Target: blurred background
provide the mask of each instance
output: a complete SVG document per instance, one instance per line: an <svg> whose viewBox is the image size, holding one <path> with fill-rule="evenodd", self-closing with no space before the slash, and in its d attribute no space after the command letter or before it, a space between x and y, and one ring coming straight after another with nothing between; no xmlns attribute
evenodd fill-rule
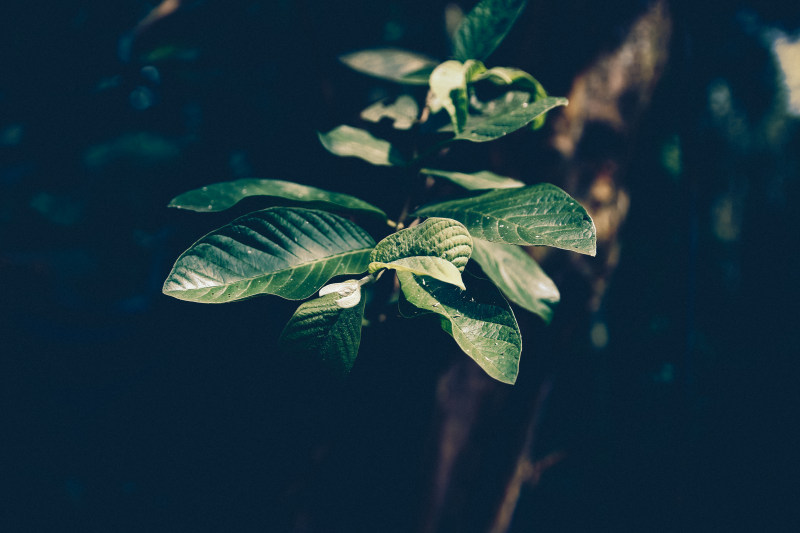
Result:
<svg viewBox="0 0 800 533"><path fill-rule="evenodd" d="M201 235L260 205L249 199L230 212L201 214L166 209L169 199L190 188L241 177L282 178L360 196L397 213L396 171L335 158L322 149L315 134L342 123L357 124L361 108L402 88L348 71L336 56L369 46L398 46L446 60L449 48L447 26L473 3L411 0L315 2L308 0L75 0L40 4L6 2L0 10L0 266L2 277L0 521L2 531L601 531L638 530L785 531L798 526L798 347L797 328L800 167L800 7L792 2L746 0L706 4L683 0L545 3L531 0L523 17L487 64L525 67L553 94L569 96L572 105L551 115L545 128L479 147L454 145L441 164L466 171L488 168L529 181L559 183L589 207L598 222L599 258L575 261L564 253L540 257L564 298L550 329L518 311L526 340L519 382L512 391L474 376L470 363L432 323L391 321L367 329L353 375L341 384L276 354L275 341L296 305L268 297L222 306L191 304L164 297L160 288L177 256ZM454 445L448 427L466 435Z"/></svg>

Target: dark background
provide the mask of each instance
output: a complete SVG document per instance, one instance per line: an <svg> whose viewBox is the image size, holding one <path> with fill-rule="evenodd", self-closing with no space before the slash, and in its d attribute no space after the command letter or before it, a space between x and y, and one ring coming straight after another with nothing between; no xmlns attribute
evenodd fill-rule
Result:
<svg viewBox="0 0 800 533"><path fill-rule="evenodd" d="M431 425L437 377L458 354L430 323L379 324L367 330L354 372L343 385L277 356L274 343L295 305L269 297L223 306L190 304L164 297L159 290L175 258L199 236L260 205L251 199L230 213L198 214L165 208L175 194L213 182L249 176L292 180L361 196L397 213L394 171L330 156L319 146L315 132L356 121L359 109L399 88L349 72L335 60L339 53L386 43L447 58L443 1L184 1L172 15L143 23L155 1L83 1L5 4L0 13L0 273L2 277L0 531L412 531L420 521L432 447ZM800 18L793 3L744 1L713 4L674 1L669 63L636 133L627 176L632 208L621 232L621 259L590 330L608 339L581 353L563 354L544 328L534 326L523 357L521 381L554 376L537 450L565 452L565 457L522 493L511 531L636 530L784 531L797 519L797 298L800 135L771 45L779 30L796 39ZM545 27L541 47L528 51L534 74L553 95L568 94L574 77L599 54L616 46L646 2L589 3L576 0L550 8L535 2L490 63L517 56L527 29ZM500 155L494 162L532 181L548 181L533 168L520 169ZM468 147L461 152L468 167L483 163ZM553 354L535 362L539 341Z"/></svg>

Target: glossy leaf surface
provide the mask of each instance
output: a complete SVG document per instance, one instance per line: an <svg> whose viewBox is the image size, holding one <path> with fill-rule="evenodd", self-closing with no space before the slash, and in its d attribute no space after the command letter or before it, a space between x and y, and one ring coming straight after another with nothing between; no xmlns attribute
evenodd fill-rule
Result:
<svg viewBox="0 0 800 533"><path fill-rule="evenodd" d="M439 62L424 55L396 48L377 48L358 51L343 55L339 58L344 64L357 71L379 78L399 83L413 85L426 85L430 74Z"/></svg>
<svg viewBox="0 0 800 533"><path fill-rule="evenodd" d="M453 36L453 52L456 59L463 61L470 59L484 60L493 52L506 36L527 4L527 0L482 0L464 18Z"/></svg>
<svg viewBox="0 0 800 533"><path fill-rule="evenodd" d="M512 178L498 175L488 171L482 171L474 173L465 173L424 168L419 171L423 174L446 179L449 181L469 190L478 190L523 187L524 183Z"/></svg>
<svg viewBox="0 0 800 533"><path fill-rule="evenodd" d="M373 239L357 225L337 215L322 211L285 207L275 207L248 214L200 239L178 258L163 287L163 293L179 299L204 303L224 303L263 294L273 294L289 299L303 299L314 293L331 278L338 275L362 273L367 270L370 253L374 245Z"/></svg>
<svg viewBox="0 0 800 533"><path fill-rule="evenodd" d="M202 212L216 212L230 208L244 198L254 196L263 196L280 201L301 202L310 207L324 209L366 213L386 220L386 214L378 208L353 196L324 190L287 181L268 179L241 179L233 181L217 183L189 191L176 197L170 202L169 207Z"/></svg>
<svg viewBox="0 0 800 533"><path fill-rule="evenodd" d="M466 291L433 279L418 276L405 272L397 272L402 292L407 302L422 310L440 315L442 328L453 337L462 350L470 356L491 377L505 383L513 384L517 377L522 344L518 325L510 307L498 290L490 281L469 277Z"/></svg>
<svg viewBox="0 0 800 533"><path fill-rule="evenodd" d="M350 371L356 358L361 338L361 333L365 302L363 298L354 306L344 308L337 304L338 294L328 294L303 303L293 315L281 334L278 345L284 350L298 356L317 359L337 373L346 375Z"/></svg>
<svg viewBox="0 0 800 533"><path fill-rule="evenodd" d="M531 256L518 246L494 243L474 238L473 258L481 267L484 272L509 300L538 315L547 323L551 321L554 309L560 298L559 291L554 283Z"/></svg>
<svg viewBox="0 0 800 533"><path fill-rule="evenodd" d="M375 165L391 166L405 164L404 158L395 150L389 142L375 137L365 130L345 125L341 125L326 133L318 133L319 138L326 150L335 155L345 157L357 157Z"/></svg>
<svg viewBox="0 0 800 533"><path fill-rule="evenodd" d="M472 238L464 225L457 221L445 218L430 218L421 224L392 234L379 242L375 247L370 256L370 262L390 263L396 260L412 257L423 256L438 257L446 260L453 264L459 271L463 271L468 261L472 251Z"/></svg>
<svg viewBox="0 0 800 533"><path fill-rule="evenodd" d="M504 67L494 67L481 74L480 78L488 80L498 85L506 85L525 90L533 95L533 100L539 100L548 96L543 86L532 76L526 72L519 69ZM533 121L532 126L536 129L542 126L545 121L546 115L542 114Z"/></svg>
<svg viewBox="0 0 800 533"><path fill-rule="evenodd" d="M463 223L473 237L499 243L525 245L545 245L591 255L596 254L596 230L593 222L584 208L564 191L552 184L541 184L513 189L499 189L476 196L424 206L416 211L415 215L426 217L448 217Z"/></svg>
<svg viewBox="0 0 800 533"><path fill-rule="evenodd" d="M394 128L400 130L407 130L411 128L416 121L419 112L419 108L415 99L407 95L401 95L393 102L389 103L385 100L379 101L363 110L360 116L364 120L377 123L386 118L390 119L393 123Z"/></svg>
<svg viewBox="0 0 800 533"><path fill-rule="evenodd" d="M476 142L485 142L495 140L513 132L527 125L554 108L568 104L567 99L562 97L548 97L530 102L531 95L526 92L510 91L503 96L487 103L483 107L480 114L470 114L461 132L456 135L455 139Z"/></svg>

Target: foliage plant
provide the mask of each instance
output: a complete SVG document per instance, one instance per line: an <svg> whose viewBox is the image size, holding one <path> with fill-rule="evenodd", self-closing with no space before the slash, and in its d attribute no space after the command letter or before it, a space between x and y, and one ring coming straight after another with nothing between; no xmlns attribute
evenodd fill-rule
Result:
<svg viewBox="0 0 800 533"><path fill-rule="evenodd" d="M355 197L277 179L243 179L209 185L174 197L169 206L201 212L222 211L246 197L258 196L274 205L238 218L199 239L178 258L163 287L165 295L200 303L226 303L264 294L302 301L277 341L282 350L315 358L341 373L349 372L358 353L366 304L387 305L368 295L374 283L395 283L393 294L402 317L435 316L443 329L491 377L512 385L517 378L522 344L520 330L508 300L549 322L560 294L554 284L521 246L551 246L594 256L596 245L595 225L583 207L558 187L548 184L531 185L487 171L468 173L434 169L422 165L442 148L452 142L488 143L523 128L539 129L548 110L567 104L567 99L549 96L533 76L516 68L484 66L484 62L510 30L527 3L523 0L482 0L463 19L452 38L452 59L442 62L405 50L386 48L362 50L342 56L340 61L356 71L408 86L428 86L427 97L422 105L409 95L369 106L360 116L373 123L388 117L403 135L418 134L422 123L433 124L438 116L442 125L432 132L439 139L426 150L417 148L410 155L363 129L342 125L318 136L324 148L336 156L355 157L373 165L401 167L410 181L444 180L468 191L458 197L425 204L425 198L409 200L397 221L390 220L382 209ZM371 219L384 222L388 235L377 241L355 221ZM494 97L482 101L478 88L488 85Z"/></svg>

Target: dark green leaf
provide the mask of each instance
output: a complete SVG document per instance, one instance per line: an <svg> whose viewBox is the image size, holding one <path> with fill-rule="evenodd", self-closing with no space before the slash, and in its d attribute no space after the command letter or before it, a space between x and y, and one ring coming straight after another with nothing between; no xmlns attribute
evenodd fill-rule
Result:
<svg viewBox="0 0 800 533"><path fill-rule="evenodd" d="M384 118L390 118L393 122L393 128L401 130L407 130L411 128L416 121L419 111L417 103L415 99L407 95L400 95L394 102L386 104L387 100L381 100L370 106L362 111L360 116L364 120L376 123L380 122Z"/></svg>
<svg viewBox="0 0 800 533"><path fill-rule="evenodd" d="M519 129L525 126L554 108L560 106L565 106L569 103L566 98L558 97L548 97L530 102L531 95L526 92L510 91L503 96L487 103L483 107L480 114L473 114L469 115L462 132L456 135L455 140L466 140L474 142L483 142L495 140Z"/></svg>
<svg viewBox="0 0 800 533"><path fill-rule="evenodd" d="M353 307L341 307L336 301L342 297L337 293L332 293L308 301L302 304L294 314L284 329L279 340L280 347L288 352L303 357L317 359L337 373L346 375L350 371L356 358L360 342L365 299L361 298Z"/></svg>
<svg viewBox="0 0 800 533"><path fill-rule="evenodd" d="M509 300L538 315L548 324L552 318L554 308L561 298L556 286L533 258L518 246L494 243L474 238L473 259L479 264L484 272L497 286Z"/></svg>
<svg viewBox="0 0 800 533"><path fill-rule="evenodd" d="M325 148L334 155L346 157L348 156L357 157L375 165L391 166L392 165L405 165L404 158L394 149L388 141L376 138L365 130L345 125L341 125L326 133L318 133L319 139Z"/></svg>
<svg viewBox="0 0 800 533"><path fill-rule="evenodd" d="M527 0L482 0L464 18L453 36L453 52L456 59L462 61L470 59L484 60L493 52L506 36L519 16L526 6Z"/></svg>
<svg viewBox="0 0 800 533"><path fill-rule="evenodd" d="M499 243L527 245L543 245L570 250L589 255L596 255L596 230L593 222L584 208L562 190L552 184L540 184L513 189L499 189L476 196L429 205L418 209L414 215L426 217L448 217L463 223L473 237Z"/></svg>
<svg viewBox="0 0 800 533"><path fill-rule="evenodd" d="M289 299L303 299L314 293L332 277L344 274L356 274L366 271L369 263L369 254L375 244L372 238L357 225L341 217L327 212L297 208L279 207L255 212L244 216L200 239L179 257L164 285L163 292L178 299L206 303L222 303L242 299L261 294L273 294Z"/></svg>
<svg viewBox="0 0 800 533"><path fill-rule="evenodd" d="M308 206L328 210L337 210L363 213L377 216L384 220L387 218L384 212L371 204L349 195L324 190L287 181L267 179L240 179L235 181L216 183L181 194L170 202L169 207L173 207L201 212L212 212L221 211L231 207L247 196L264 196L277 199L306 203Z"/></svg>
<svg viewBox="0 0 800 533"><path fill-rule="evenodd" d="M445 218L430 218L422 224L391 234L376 245L370 256L370 262L389 263L398 259L420 256L439 257L452 263L459 271L463 271L469 259L472 249L472 239L466 228L459 222Z"/></svg>
<svg viewBox="0 0 800 533"><path fill-rule="evenodd" d="M446 179L460 186L470 190L498 189L505 188L515 188L524 186L524 183L509 177L501 176L488 171L482 171L474 173L465 173L424 168L419 171L423 174Z"/></svg>
<svg viewBox="0 0 800 533"><path fill-rule="evenodd" d="M516 381L522 344L518 325L511 309L496 287L486 280L469 277L467 290L463 291L454 286L429 278L416 276L407 272L398 272L401 289L407 301L422 310L440 315L443 329L454 338L463 351L473 358L488 375L502 382L512 384Z"/></svg>
<svg viewBox="0 0 800 533"><path fill-rule="evenodd" d="M357 71L379 78L399 83L414 85L424 85L428 83L429 75L439 62L421 54L394 48L380 48L363 50L343 55L339 58L344 64Z"/></svg>
<svg viewBox="0 0 800 533"><path fill-rule="evenodd" d="M496 67L483 72L479 79L487 79L498 85L508 85L528 92L532 94L535 100L540 100L548 96L542 85L534 78L529 74L519 69L503 67ZM545 122L546 115L542 114L533 121L532 125L534 129L540 128Z"/></svg>

